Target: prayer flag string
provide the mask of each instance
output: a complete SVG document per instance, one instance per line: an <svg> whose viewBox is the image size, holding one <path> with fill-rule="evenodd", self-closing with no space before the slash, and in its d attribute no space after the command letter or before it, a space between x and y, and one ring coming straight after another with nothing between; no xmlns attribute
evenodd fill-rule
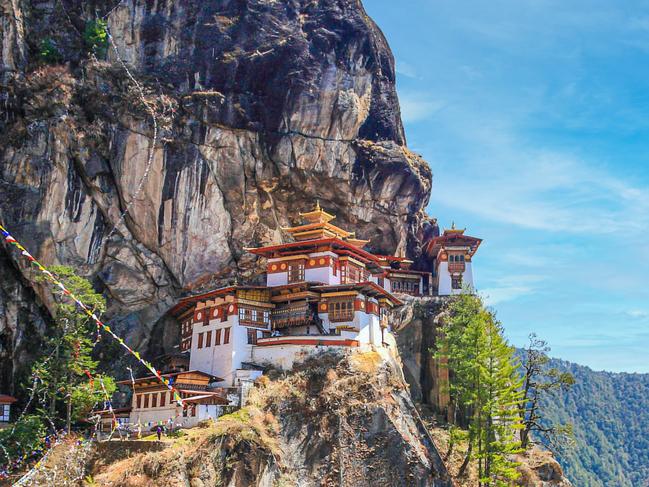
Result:
<svg viewBox="0 0 649 487"><path fill-rule="evenodd" d="M0 230L6 242L14 246L20 251L22 256L38 269L51 283L59 288L63 294L67 296L71 299L82 309L84 313L96 323L98 327L104 330L144 366L161 382L173 393L176 403L181 406L185 406L178 391L167 378L163 377L161 373L149 362L142 358L139 353L127 345L123 339L113 332L111 328L100 320L93 311L84 304L70 291L65 286L62 282L57 279L55 275L46 268L39 262L0 224Z"/></svg>

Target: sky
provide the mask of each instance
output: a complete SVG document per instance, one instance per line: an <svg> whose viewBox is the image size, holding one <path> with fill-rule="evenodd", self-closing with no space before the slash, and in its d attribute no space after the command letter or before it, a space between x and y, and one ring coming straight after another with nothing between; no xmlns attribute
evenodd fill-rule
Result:
<svg viewBox="0 0 649 487"><path fill-rule="evenodd" d="M554 356L602 370L649 373L649 112L649 2L581 0L565 1L523 0L460 1L447 0L364 0L365 8L387 37L396 61L398 91L408 146L426 159L433 171L433 189L428 211L447 229L454 223L484 241L473 261L476 285L503 323L513 345L524 346L531 331L548 341Z"/></svg>

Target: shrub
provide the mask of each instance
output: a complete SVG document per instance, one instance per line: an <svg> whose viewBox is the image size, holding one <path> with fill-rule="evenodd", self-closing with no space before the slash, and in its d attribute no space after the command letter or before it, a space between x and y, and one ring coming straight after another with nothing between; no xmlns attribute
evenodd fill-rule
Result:
<svg viewBox="0 0 649 487"><path fill-rule="evenodd" d="M5 447L0 450L0 465L7 463L6 453L14 460L25 455L31 456L42 449L44 442L45 432L45 427L40 417L35 415L29 415L24 417L14 425L0 431L0 443Z"/></svg>
<svg viewBox="0 0 649 487"><path fill-rule="evenodd" d="M88 50L97 56L102 58L106 56L108 45L108 37L107 22L102 19L97 19L86 22L84 34L84 41Z"/></svg>
<svg viewBox="0 0 649 487"><path fill-rule="evenodd" d="M44 62L50 64L56 64L62 60L62 56L55 43L51 38L46 38L41 41L39 48L39 58Z"/></svg>

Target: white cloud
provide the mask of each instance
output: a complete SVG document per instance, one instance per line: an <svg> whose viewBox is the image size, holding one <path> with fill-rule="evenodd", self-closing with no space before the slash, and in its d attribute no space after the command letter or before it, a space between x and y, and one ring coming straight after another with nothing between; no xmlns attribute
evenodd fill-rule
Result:
<svg viewBox="0 0 649 487"><path fill-rule="evenodd" d="M441 101L433 99L428 94L415 92L409 92L400 92L399 97L402 119L404 123L410 123L422 121L427 119L440 110L444 108L445 104Z"/></svg>
<svg viewBox="0 0 649 487"><path fill-rule="evenodd" d="M642 320L649 318L649 312L642 310L635 309L631 310L627 310L625 314L631 318Z"/></svg>
<svg viewBox="0 0 649 487"><path fill-rule="evenodd" d="M416 70L414 66L407 62L398 60L396 62L396 72L400 75L415 79L421 79Z"/></svg>
<svg viewBox="0 0 649 487"><path fill-rule="evenodd" d="M605 169L569 154L538 148L530 148L507 134L507 128L500 125L494 130L484 126L473 129L473 124L468 120L464 125L470 147L461 164L462 172L461 176L447 169L436 172L436 182L431 199L494 221L539 230L576 233L603 234L623 231L638 234L649 227L649 188L636 185ZM437 162L431 160L431 164L434 170Z"/></svg>
<svg viewBox="0 0 649 487"><path fill-rule="evenodd" d="M520 297L534 293L538 289L538 284L547 279L547 276L535 274L509 274L494 280L491 286L480 290L480 294L487 305L492 306L501 303L515 300Z"/></svg>
<svg viewBox="0 0 649 487"><path fill-rule="evenodd" d="M532 288L524 286L505 286L501 287L494 287L481 290L480 293L485 303L490 306L494 306L501 303L514 300L522 296L530 294L533 290Z"/></svg>

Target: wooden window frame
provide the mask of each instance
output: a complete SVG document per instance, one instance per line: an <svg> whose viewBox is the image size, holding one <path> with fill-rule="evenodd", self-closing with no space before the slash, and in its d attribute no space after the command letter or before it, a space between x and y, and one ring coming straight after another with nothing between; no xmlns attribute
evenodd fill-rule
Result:
<svg viewBox="0 0 649 487"><path fill-rule="evenodd" d="M215 340L214 345L216 346L221 344L221 329L216 329L215 332Z"/></svg>
<svg viewBox="0 0 649 487"><path fill-rule="evenodd" d="M224 335L223 344L229 344L230 340L230 331L231 327L228 327L224 328Z"/></svg>
<svg viewBox="0 0 649 487"><path fill-rule="evenodd" d="M144 398L143 407L143 409L148 409L149 407L149 394L143 394Z"/></svg>
<svg viewBox="0 0 649 487"><path fill-rule="evenodd" d="M460 276L451 276L451 288L455 290L460 289L462 289L463 281L462 275L458 275Z"/></svg>
<svg viewBox="0 0 649 487"><path fill-rule="evenodd" d="M342 300L330 301L328 304L328 311L329 321L333 323L353 321L354 317L354 301L351 299L347 300Z"/></svg>
<svg viewBox="0 0 649 487"><path fill-rule="evenodd" d="M297 261L295 262L289 262L287 272L287 281L289 284L301 282L305 280L305 261Z"/></svg>
<svg viewBox="0 0 649 487"><path fill-rule="evenodd" d="M142 394L136 394L136 407L137 409L141 409L142 403Z"/></svg>
<svg viewBox="0 0 649 487"><path fill-rule="evenodd" d="M256 345L257 343L257 330L255 329L247 329L247 344L252 345Z"/></svg>
<svg viewBox="0 0 649 487"><path fill-rule="evenodd" d="M210 348L211 346L212 332L211 330L206 332L206 339L205 346L206 348Z"/></svg>
<svg viewBox="0 0 649 487"><path fill-rule="evenodd" d="M166 392L162 392L160 395L160 407L164 407L165 406L166 396Z"/></svg>
<svg viewBox="0 0 649 487"><path fill-rule="evenodd" d="M156 393L152 393L151 396L151 408L156 408L157 406L157 400L158 394Z"/></svg>
<svg viewBox="0 0 649 487"><path fill-rule="evenodd" d="M203 347L203 334L202 332L198 334L197 350L198 349L202 349Z"/></svg>

